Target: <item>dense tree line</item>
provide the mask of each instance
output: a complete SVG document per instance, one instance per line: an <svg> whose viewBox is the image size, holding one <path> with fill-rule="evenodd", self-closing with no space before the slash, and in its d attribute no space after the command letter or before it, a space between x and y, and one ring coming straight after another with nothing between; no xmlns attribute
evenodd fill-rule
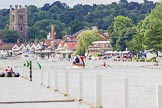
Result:
<svg viewBox="0 0 162 108"><path fill-rule="evenodd" d="M106 30L109 28L109 31L114 35L115 32L119 35L119 31L118 31L113 32L110 28L114 28L115 26L113 22L121 19L116 16L122 16L126 17L127 15L126 21L128 24L127 20L128 21L132 24L128 27L125 26L124 31L121 27L122 30L120 35L129 35L129 37L125 39L121 36L118 35L113 45L115 49L124 50L126 47L126 43L121 47L120 44L124 41L127 42L128 40L132 39L132 37L135 31L134 25L138 24L138 23L146 17L151 11L155 7L156 3L152 2L153 1L144 0L144 3L132 2L127 2L127 0L120 0L119 3L115 2L114 2L110 4L105 4L97 5L95 4L91 6L92 5L86 5L78 4L71 8L66 4L59 1L57 1L50 5L51 4L45 4L43 7L39 8L33 5L28 6L28 33L29 39L27 40L32 40L36 38L38 39L42 39L46 37L46 36L50 30L50 24L53 23L56 25L57 38L62 38L62 36L72 34L84 28L87 28L92 26L96 26L100 29L102 30ZM5 30L3 29L8 29L9 19L9 9L1 9L0 12L0 29ZM0 38L4 38L5 35L0 34ZM121 42L121 37L123 40ZM125 24L124 22L121 23ZM7 41L10 42L12 41Z"/></svg>
<svg viewBox="0 0 162 108"><path fill-rule="evenodd" d="M156 5L156 6L151 12L148 16L145 17L145 19L138 23L137 27L136 25L136 31L137 31L134 36L133 39L128 42L129 50L134 51L139 51L148 50L154 52L156 52L158 57L158 55L157 51L162 51L162 10L161 12L162 7L162 0L161 1L159 4Z"/></svg>

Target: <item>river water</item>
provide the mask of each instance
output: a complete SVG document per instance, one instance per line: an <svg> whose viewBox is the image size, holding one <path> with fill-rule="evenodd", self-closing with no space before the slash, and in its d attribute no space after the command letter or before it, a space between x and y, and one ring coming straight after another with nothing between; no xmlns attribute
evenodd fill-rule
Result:
<svg viewBox="0 0 162 108"><path fill-rule="evenodd" d="M32 61L33 83L40 85L43 82L44 87L50 86L50 88L54 88L54 90L56 86L55 79L55 74L57 71L58 81L58 87L59 91L64 92L66 92L65 86L66 82L65 78L65 74L68 73L69 83L69 89L68 93L71 97L76 98L78 98L78 90L79 92L78 83L78 75L80 71L83 75L83 100L94 105L95 103L95 79L96 75L100 75L102 78L102 106L105 108L121 108L123 105L123 79L128 79L128 83L129 105L130 108L154 108L157 106L156 103L156 85L161 83L162 85L162 66L154 66L154 63L150 62L149 63L141 62L114 62L111 60L87 60L85 61L86 65L84 68L72 66L72 61L68 61L64 60L60 61L56 60L30 60ZM8 66L12 66L13 67L15 71L19 72L20 74L29 78L29 68L23 67L23 64L27 61L25 60L1 60L0 62L1 66L1 70ZM38 61L41 65L42 67L41 71L38 67L37 63ZM43 81L41 78L41 73L43 70ZM105 61L106 65L106 67L102 66L102 65Z"/></svg>

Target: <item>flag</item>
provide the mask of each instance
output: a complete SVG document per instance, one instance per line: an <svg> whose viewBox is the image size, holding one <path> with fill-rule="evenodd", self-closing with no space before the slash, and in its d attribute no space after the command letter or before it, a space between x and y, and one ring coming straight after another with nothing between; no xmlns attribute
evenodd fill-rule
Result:
<svg viewBox="0 0 162 108"><path fill-rule="evenodd" d="M29 67L30 66L30 62L26 60L26 67Z"/></svg>
<svg viewBox="0 0 162 108"><path fill-rule="evenodd" d="M39 69L43 68L42 67L40 64L40 63L37 62Z"/></svg>

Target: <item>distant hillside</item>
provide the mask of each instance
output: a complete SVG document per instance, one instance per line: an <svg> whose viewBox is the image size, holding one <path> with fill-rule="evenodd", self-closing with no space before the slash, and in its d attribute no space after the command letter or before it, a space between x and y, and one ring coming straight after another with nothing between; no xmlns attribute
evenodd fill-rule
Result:
<svg viewBox="0 0 162 108"><path fill-rule="evenodd" d="M72 34L84 28L87 28L92 26L96 26L101 30L107 30L108 27L112 24L114 17L120 15L127 16L132 19L133 23L136 24L141 20L144 19L147 14L154 8L156 4L154 2L150 1L144 0L144 3L132 2L127 2L127 0L120 0L120 2L118 3L114 2L110 4L104 5L96 5L94 4L93 6L89 5L82 5L80 4L76 5L72 8L71 8L66 4L59 1L57 1L50 5L51 4L44 4L44 6L40 8L37 7L33 5L28 6L28 31L29 39L35 39L33 38L41 39L45 38L48 33L50 30L50 24L53 23L55 24L57 33L57 38L63 38L61 37L68 34ZM7 9L4 9L0 10L0 29L4 29L8 28L9 20L9 10Z"/></svg>

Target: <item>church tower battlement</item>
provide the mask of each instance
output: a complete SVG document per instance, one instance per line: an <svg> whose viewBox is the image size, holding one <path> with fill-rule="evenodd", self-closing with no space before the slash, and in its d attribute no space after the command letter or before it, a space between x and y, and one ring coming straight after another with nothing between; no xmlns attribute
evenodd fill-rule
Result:
<svg viewBox="0 0 162 108"><path fill-rule="evenodd" d="M24 8L23 9L21 5L17 6L19 5L15 5L15 8L12 7L12 5L10 5L10 17L9 15L10 19L9 21L10 23L9 28L11 29L9 30L14 30L18 31L19 39L23 39L23 42L26 42L27 34L27 6L26 4Z"/></svg>

